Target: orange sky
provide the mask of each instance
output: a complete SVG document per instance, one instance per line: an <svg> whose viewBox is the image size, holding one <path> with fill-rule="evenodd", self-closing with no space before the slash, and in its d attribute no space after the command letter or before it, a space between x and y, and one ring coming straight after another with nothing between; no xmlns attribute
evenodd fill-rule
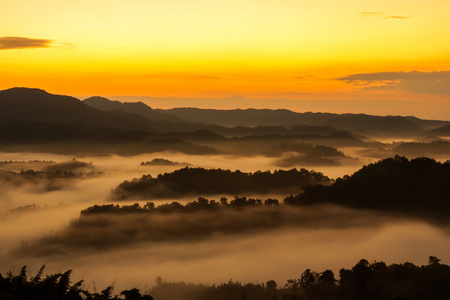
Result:
<svg viewBox="0 0 450 300"><path fill-rule="evenodd" d="M41 88L50 92L85 97L96 95L110 97L122 96L204 98L200 100L181 101L174 99L154 100L147 98L120 98L146 101L153 107L167 107L180 105L225 108L252 107L288 108L296 110L364 112L382 114L416 115L429 118L450 119L450 0L398 0L394 1L324 0L309 1L289 0L236 0L224 1L196 0L188 1L176 0L158 1L140 0L120 1L116 0L76 1L40 0L1 0L0 5L0 89L20 86ZM223 97L240 96L239 101L222 100Z"/></svg>

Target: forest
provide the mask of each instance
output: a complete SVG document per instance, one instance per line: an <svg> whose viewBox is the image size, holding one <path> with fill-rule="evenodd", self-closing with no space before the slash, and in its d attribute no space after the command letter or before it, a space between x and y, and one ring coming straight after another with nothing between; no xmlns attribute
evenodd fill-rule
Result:
<svg viewBox="0 0 450 300"><path fill-rule="evenodd" d="M409 160L405 157L396 156L392 158L388 158L365 166L352 175L337 179L333 184L328 186L318 185L305 187L304 193L288 197L285 202L292 205L307 205L321 203L330 203L358 208L373 209L398 212L404 215L417 215L436 218L443 221L448 221L448 215L450 211L450 175L450 162L441 163L429 158L421 157Z"/></svg>
<svg viewBox="0 0 450 300"><path fill-rule="evenodd" d="M150 175L143 175L140 179L136 179L131 181L125 181L120 184L113 190L112 195L114 199L142 198L146 199L173 197L181 197L186 195L239 194L250 192L262 193L283 191L290 192L300 191L303 186L315 184L330 184L331 180L326 176L321 173L304 169L278 170L273 172L269 171L264 172L260 171L251 173L218 169L192 168L186 167L170 173L161 174L154 178Z"/></svg>
<svg viewBox="0 0 450 300"><path fill-rule="evenodd" d="M44 275L44 265L34 276L30 275L25 265L17 275L7 271L6 275L0 274L0 299L31 300L114 300L118 299L133 300L209 300L213 299L222 300L261 300L346 299L350 300L365 299L369 300L392 299L400 300L405 299L415 300L424 299L445 300L450 298L450 266L440 263L440 259L434 256L429 256L429 260L427 265L418 266L410 262L387 264L382 261L376 261L370 262L365 259L358 261L352 268L339 270L338 277L329 269L319 272L307 269L296 278L289 279L282 285L273 280L269 280L264 283L243 283L231 280L224 283L210 285L181 282L170 282L160 277L156 278L155 285L142 291L136 288L122 290L119 294L115 293L114 284L107 287L99 292L89 290L82 281L71 283L71 270L61 273Z"/></svg>

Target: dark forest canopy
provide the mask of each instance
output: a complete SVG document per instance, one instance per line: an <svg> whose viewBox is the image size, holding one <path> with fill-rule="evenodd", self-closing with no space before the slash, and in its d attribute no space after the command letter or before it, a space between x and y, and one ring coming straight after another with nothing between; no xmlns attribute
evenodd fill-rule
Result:
<svg viewBox="0 0 450 300"><path fill-rule="evenodd" d="M337 179L331 186L310 186L305 188L305 192L285 199L285 203L293 205L307 205L321 203L329 203L357 208L397 211L407 214L414 214L427 215L447 218L450 211L450 162L441 163L429 158L423 157L409 160L404 157L396 156L363 167L352 175Z"/></svg>
<svg viewBox="0 0 450 300"><path fill-rule="evenodd" d="M4 189L7 188L14 188L26 185L36 186L37 191L48 191L57 190L66 187L69 182L76 179L84 179L96 177L102 175L103 173L99 171L82 172L62 171L61 170L49 171L21 170L20 172L0 170L0 187Z"/></svg>
<svg viewBox="0 0 450 300"><path fill-rule="evenodd" d="M140 166L188 166L192 165L190 163L182 162L171 161L163 158L154 158L153 160L144 162L141 162Z"/></svg>
<svg viewBox="0 0 450 300"><path fill-rule="evenodd" d="M272 172L268 171L263 172L259 171L252 173L219 169L190 168L186 167L170 173L159 174L155 179L150 175L144 175L139 179L135 179L131 181L125 181L120 184L113 190L112 195L115 199L140 198L145 198L149 199L173 197L181 197L189 195L235 194L241 194L247 192L259 193L278 192L289 193L300 192L303 187L307 185L320 184L330 184L331 180L326 176L321 173L304 169L292 169L287 171L281 170Z"/></svg>
<svg viewBox="0 0 450 300"><path fill-rule="evenodd" d="M336 299L341 300L365 299L369 300L390 299L407 299L411 300L426 299L445 300L450 298L450 266L441 263L437 257L430 256L427 265L418 266L409 262L388 265L384 262L370 262L362 258L356 265L349 269L344 268L340 269L338 279L330 269L319 272L307 269L296 278L290 279L284 284L279 284L273 280L269 280L264 283L243 283L231 280L225 283L209 285L180 282L170 282L158 277L154 286L143 292L136 288L122 291L119 295L114 294L114 286L109 286L99 293L90 291L83 287L83 280L72 284L71 280L72 270L61 273L45 275L43 266L35 276L30 276L26 267L22 268L19 274L15 275L11 272L0 274L0 299L34 300L115 300L119 299L132 300L148 300L152 299L163 300L241 300L245 299L270 300Z"/></svg>

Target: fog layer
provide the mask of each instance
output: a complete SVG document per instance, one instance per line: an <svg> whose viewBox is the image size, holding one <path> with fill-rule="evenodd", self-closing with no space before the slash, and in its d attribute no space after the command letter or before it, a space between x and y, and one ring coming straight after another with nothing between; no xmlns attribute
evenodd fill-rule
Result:
<svg viewBox="0 0 450 300"><path fill-rule="evenodd" d="M153 285L156 277L161 276L171 281L185 281L209 283L225 282L230 279L248 282L263 282L272 279L283 285L288 278L296 278L307 268L318 270L353 266L358 259L376 260L388 263L408 261L425 265L429 255L438 256L445 264L450 262L450 237L448 228L434 226L418 220L392 218L383 214L325 206L281 212L283 218L265 215L261 222L247 214L232 213L228 218L214 218L205 214L184 219L179 223L170 218L151 220L129 217L124 219L119 216L110 219L111 225L106 232L114 237L114 233L138 224L142 235L137 234L135 239L121 239L111 247L80 247L81 242L64 235L72 220L79 218L80 211L95 204L105 204L111 189L126 180L148 174L153 176L178 169L179 166L139 165L155 158L161 158L205 168L220 168L250 172L279 169L271 158L259 156L249 157L243 160L235 156L214 155L208 156L181 155L174 153L160 153L127 157L109 156L84 157L79 159L93 164L103 175L99 177L84 179L65 186L58 190L38 193L22 187L7 190L0 195L0 273L12 270L18 272L21 265L27 265L34 275L43 264L47 264L47 272L57 272L74 268L73 280L84 279L86 286L103 288L114 282L117 289L134 287L143 288ZM60 236L66 238L59 241L64 251L58 253L44 251L39 258L34 253L20 257L9 256L9 252L20 245L22 240L32 242L45 236ZM32 153L0 153L0 160L50 160L56 162L71 160L72 156ZM353 173L364 163L373 162L370 157L351 164L333 167L313 166L307 168L322 172L332 178ZM148 236L148 225L168 228L173 224L185 224L168 239L138 238ZM199 238L189 238L189 227L192 223L208 232ZM90 232L87 227L85 232L94 242L97 232ZM228 221L218 227L226 229L208 231L217 223ZM197 197L183 200L194 201ZM167 198L163 203L172 202ZM22 206L27 208L14 210Z"/></svg>

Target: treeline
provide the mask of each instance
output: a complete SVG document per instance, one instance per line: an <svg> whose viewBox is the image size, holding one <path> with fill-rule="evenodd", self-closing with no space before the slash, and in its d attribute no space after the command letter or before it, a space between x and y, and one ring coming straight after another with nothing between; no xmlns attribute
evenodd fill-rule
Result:
<svg viewBox="0 0 450 300"><path fill-rule="evenodd" d="M190 163L182 162L176 162L161 158L155 158L151 161L141 162L140 166L154 166L152 165L161 166L188 166L192 165Z"/></svg>
<svg viewBox="0 0 450 300"><path fill-rule="evenodd" d="M19 172L11 171L6 171L0 170L0 182L6 182L11 183L16 186L19 186L25 183L34 183L38 184L41 180L45 179L49 180L58 179L70 179L86 177L91 177L98 176L104 173L97 171L75 173L71 171L59 171L61 170L53 171L43 171L27 170L23 170Z"/></svg>
<svg viewBox="0 0 450 300"><path fill-rule="evenodd" d="M21 161L3 160L5 161L0 161L0 164L4 164L21 163L19 164L26 163L46 163L50 164L54 163L53 161L49 160L50 161L44 160L35 160Z"/></svg>
<svg viewBox="0 0 450 300"><path fill-rule="evenodd" d="M142 295L140 290L135 288L123 291L118 295L113 294L113 286L108 287L99 293L92 293L83 288L83 281L72 284L70 280L71 271L43 276L43 267L33 278L28 276L25 266L17 276L9 272L4 276L0 273L0 299L32 300L77 300L81 299L98 300L122 299L131 300L233 300L275 300L332 299L341 300L364 299L368 300L391 299L407 299L411 300L424 299L445 300L450 299L450 266L441 263L437 257L431 256L427 265L418 266L409 262L388 265L383 262L369 262L363 259L350 269L341 268L337 280L332 270L317 272L307 269L297 278L287 280L285 284L280 286L273 280L257 284L250 283L246 284L231 280L225 283L216 285L194 284L182 282L169 282L158 277L155 286L151 288Z"/></svg>
<svg viewBox="0 0 450 300"><path fill-rule="evenodd" d="M29 187L35 192L44 192L58 190L67 187L67 184L74 182L76 180L92 178L100 176L104 173L103 172L97 171L90 171L86 172L85 170L79 169L80 172L61 170L44 171L28 170L23 170L19 172L0 170L0 187L4 189L12 188L16 188L24 186ZM57 169L57 164L53 165Z"/></svg>
<svg viewBox="0 0 450 300"><path fill-rule="evenodd" d="M429 158L423 157L409 160L405 157L395 156L394 158L390 158L365 166L351 176L345 176L336 180L332 185L326 186L318 185L305 187L304 193L286 198L284 203L294 205L307 205L321 203L330 203L357 208L396 211L405 214L412 214L447 218L450 211L450 169L450 162L441 163Z"/></svg>
<svg viewBox="0 0 450 300"><path fill-rule="evenodd" d="M186 167L170 173L159 174L155 179L150 175L144 175L139 179L135 179L131 181L125 181L120 184L111 192L114 199L140 198L145 198L150 199L155 198L182 197L188 195L234 194L239 194L247 192L261 193L276 192L282 191L285 193L300 192L303 187L307 185L322 184L330 184L332 181L326 176L321 173L313 171L292 169L287 171L283 170L274 171L273 173L269 171L264 172L260 171L249 173L219 169L190 168Z"/></svg>
<svg viewBox="0 0 450 300"><path fill-rule="evenodd" d="M152 202L148 202L142 206L137 203L130 205L125 205L121 206L116 204L95 205L81 211L81 215L83 216L106 213L107 214L123 214L146 213L168 213L191 212L197 212L203 210L217 210L223 208L238 208L264 206L278 206L280 202L276 199L268 198L264 200L257 198L251 198L234 196L234 199L229 202L227 197L221 197L219 201L206 199L208 198L200 197L195 201L189 202L184 205L175 201L171 203L168 203L157 206Z"/></svg>

